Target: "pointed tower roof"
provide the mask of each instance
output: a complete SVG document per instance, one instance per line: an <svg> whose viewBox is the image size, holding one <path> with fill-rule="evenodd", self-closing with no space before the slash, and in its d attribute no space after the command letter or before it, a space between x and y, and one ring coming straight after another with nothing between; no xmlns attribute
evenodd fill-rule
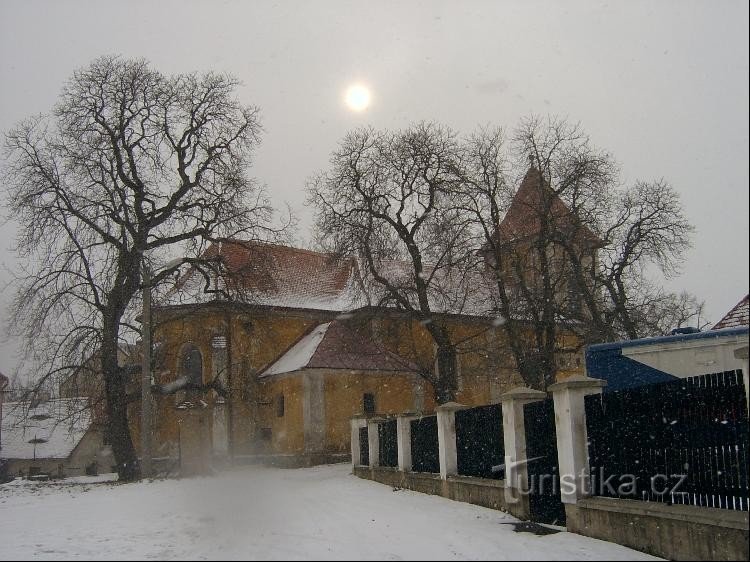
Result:
<svg viewBox="0 0 750 562"><path fill-rule="evenodd" d="M541 220L545 203L549 202L551 215L556 221L558 227L569 228L575 227L574 215L563 201L551 188L537 167L531 166L525 175L512 201L509 209L499 227L498 232L501 241L508 242L515 240L533 237L541 231ZM581 225L577 236L597 244L602 241L585 225Z"/></svg>

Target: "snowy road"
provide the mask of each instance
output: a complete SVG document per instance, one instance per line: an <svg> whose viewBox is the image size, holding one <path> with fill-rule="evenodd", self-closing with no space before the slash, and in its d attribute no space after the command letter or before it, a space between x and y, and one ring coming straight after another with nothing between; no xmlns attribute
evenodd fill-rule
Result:
<svg viewBox="0 0 750 562"><path fill-rule="evenodd" d="M545 536L513 532L514 518L496 511L408 491L394 491L389 487L350 476L350 465L335 465L295 470L256 468L238 469L213 477L121 485L112 484L20 485L13 483L0 486L0 559L244 559L531 560L646 560L648 556L619 546L563 532Z"/></svg>

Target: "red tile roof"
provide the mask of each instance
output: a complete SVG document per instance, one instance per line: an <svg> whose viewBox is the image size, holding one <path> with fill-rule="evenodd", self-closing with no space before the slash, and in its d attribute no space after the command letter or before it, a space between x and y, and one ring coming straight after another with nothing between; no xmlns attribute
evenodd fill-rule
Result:
<svg viewBox="0 0 750 562"><path fill-rule="evenodd" d="M331 254L266 243L234 240L210 246L203 257L210 258L218 255L223 258L227 271L216 284L252 304L287 308L343 312L382 302L383 290L374 283L367 287L363 285L357 260L353 257L339 258ZM461 277L444 269L436 275L435 290L429 297L433 312L481 315L487 313L488 297L482 290L484 286L480 278L468 288L460 283ZM206 292L206 280L196 269L190 269L158 304L162 306L205 303L216 297L216 293ZM397 285L409 286L413 273L410 263L393 261L383 264L382 273ZM425 270L429 272L429 265L425 265Z"/></svg>
<svg viewBox="0 0 750 562"><path fill-rule="evenodd" d="M352 306L355 293L356 278L355 274L356 264L353 258L337 259L332 255L309 250L253 241L235 240L212 245L206 252L205 257L221 256L227 269L227 273L221 283L252 297L254 302L261 305L324 310L342 310ZM180 304L184 302L204 302L213 296L204 292L205 279L196 271L191 269L185 274L176 288L167 298L163 304Z"/></svg>
<svg viewBox="0 0 750 562"><path fill-rule="evenodd" d="M725 328L746 326L750 324L750 294L747 295L728 312L712 329L718 329Z"/></svg>
<svg viewBox="0 0 750 562"><path fill-rule="evenodd" d="M308 369L327 369L369 371L416 372L418 368L415 364L393 353L374 341L367 326L356 321L342 320L335 320L329 323L317 325L292 346L276 361L262 372L261 377Z"/></svg>

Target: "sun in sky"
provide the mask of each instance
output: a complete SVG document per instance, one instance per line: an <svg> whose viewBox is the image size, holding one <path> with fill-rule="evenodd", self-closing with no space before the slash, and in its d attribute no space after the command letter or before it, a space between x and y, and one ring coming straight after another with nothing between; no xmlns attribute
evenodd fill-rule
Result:
<svg viewBox="0 0 750 562"><path fill-rule="evenodd" d="M368 108L371 102L371 93L368 87L360 83L356 83L349 86L346 91L344 99L347 106L351 111L360 112Z"/></svg>

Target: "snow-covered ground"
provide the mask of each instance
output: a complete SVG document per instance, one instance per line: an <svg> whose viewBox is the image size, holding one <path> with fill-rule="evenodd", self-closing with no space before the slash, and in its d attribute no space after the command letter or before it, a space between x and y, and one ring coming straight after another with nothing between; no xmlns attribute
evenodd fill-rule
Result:
<svg viewBox="0 0 750 562"><path fill-rule="evenodd" d="M351 476L349 465L332 465L306 469L288 470L253 467L233 470L212 477L157 481L122 485L99 478L37 483L17 481L0 486L0 559L253 559L524 560L636 560L653 558L620 546L564 532L544 536L514 531L514 518L500 512L404 490L393 491L390 487Z"/></svg>

